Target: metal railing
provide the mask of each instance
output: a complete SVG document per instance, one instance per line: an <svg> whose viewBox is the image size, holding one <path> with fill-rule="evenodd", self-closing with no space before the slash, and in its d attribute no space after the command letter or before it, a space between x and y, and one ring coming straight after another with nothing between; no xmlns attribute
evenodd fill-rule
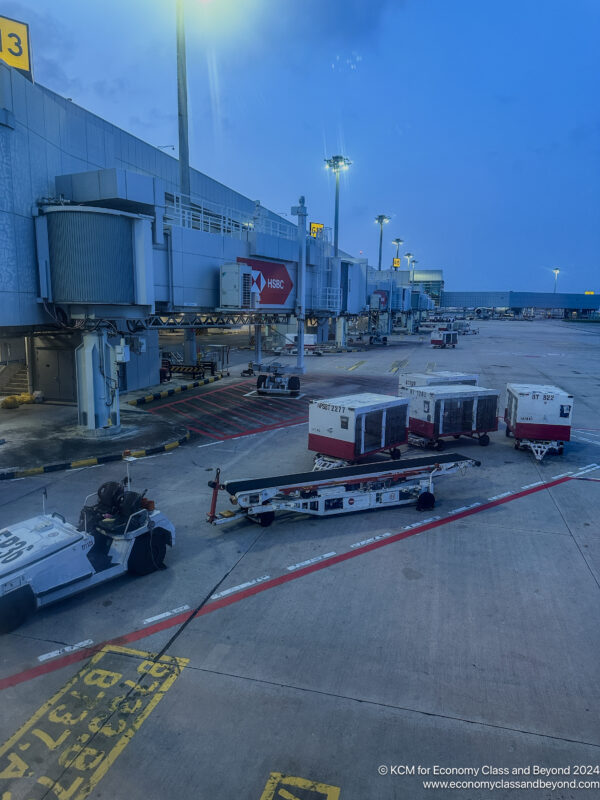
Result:
<svg viewBox="0 0 600 800"><path fill-rule="evenodd" d="M180 196L166 194L166 202L165 223L168 227L172 225L215 234L224 235L243 240L247 240L250 233L254 231L289 240L295 240L297 236L297 229L295 225L261 216L251 216L237 210L208 201L204 200L200 203L183 203Z"/></svg>
<svg viewBox="0 0 600 800"><path fill-rule="evenodd" d="M340 288L324 287L313 290L312 295L312 302L311 306L313 311L328 311L338 313L341 309L341 298L342 292Z"/></svg>

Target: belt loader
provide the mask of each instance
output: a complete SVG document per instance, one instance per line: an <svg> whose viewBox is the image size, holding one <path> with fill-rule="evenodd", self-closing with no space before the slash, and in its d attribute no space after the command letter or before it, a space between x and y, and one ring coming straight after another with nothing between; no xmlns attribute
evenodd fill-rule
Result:
<svg viewBox="0 0 600 800"><path fill-rule="evenodd" d="M273 522L276 511L288 511L315 516L326 516L403 505L415 502L418 510L423 511L433 509L435 502L433 478L444 476L469 467L480 466L480 462L456 453L450 453L443 456L432 456L412 459L401 466L395 463L383 462L351 466L326 470L253 479L252 478L221 482L219 468L214 479L207 484L213 489L210 511L207 515L208 522L217 525L246 517L266 528ZM216 511L219 490L227 492L236 510Z"/></svg>

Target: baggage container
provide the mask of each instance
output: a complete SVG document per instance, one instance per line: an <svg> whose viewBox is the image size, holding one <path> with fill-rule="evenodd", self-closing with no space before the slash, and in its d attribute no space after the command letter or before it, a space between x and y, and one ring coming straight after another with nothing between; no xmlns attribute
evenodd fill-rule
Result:
<svg viewBox="0 0 600 800"><path fill-rule="evenodd" d="M409 443L418 446L438 446L438 449L443 449L442 437L455 437L466 436L477 438L482 446L489 444L488 433L498 429L497 409L499 393L495 390L477 386L456 384L418 387L410 387L406 390L410 398Z"/></svg>
<svg viewBox="0 0 600 800"><path fill-rule="evenodd" d="M309 428L308 449L329 457L353 461L370 454L386 450L395 458L400 457L399 446L407 442L408 432L408 398L370 393L362 393L319 400L311 400L309 407Z"/></svg>
<svg viewBox="0 0 600 800"><path fill-rule="evenodd" d="M455 331L437 330L431 332L431 345L434 347L444 348L449 347L455 348L458 340L458 333Z"/></svg>
<svg viewBox="0 0 600 800"><path fill-rule="evenodd" d="M464 385L478 385L479 374L471 374L441 370L423 373L401 373L399 376L399 393L403 393L408 388L416 386L441 385L461 384Z"/></svg>
<svg viewBox="0 0 600 800"><path fill-rule="evenodd" d="M570 435L573 404L573 396L558 387L550 385L516 384L507 384L507 405L504 417L507 427L507 436L513 435L517 441L523 440L555 442L559 448L563 443L570 440Z"/></svg>

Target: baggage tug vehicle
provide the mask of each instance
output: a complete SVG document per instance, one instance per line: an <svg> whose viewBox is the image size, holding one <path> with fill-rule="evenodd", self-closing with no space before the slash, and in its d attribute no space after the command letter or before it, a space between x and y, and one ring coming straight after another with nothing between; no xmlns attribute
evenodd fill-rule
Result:
<svg viewBox="0 0 600 800"><path fill-rule="evenodd" d="M45 513L0 529L0 633L7 633L18 627L36 610L124 574L144 575L163 568L167 545L173 546L175 541L175 527L143 494L129 490L126 479L122 482L108 482L101 485L96 495L89 495L81 512L77 528L68 523L62 515Z"/></svg>

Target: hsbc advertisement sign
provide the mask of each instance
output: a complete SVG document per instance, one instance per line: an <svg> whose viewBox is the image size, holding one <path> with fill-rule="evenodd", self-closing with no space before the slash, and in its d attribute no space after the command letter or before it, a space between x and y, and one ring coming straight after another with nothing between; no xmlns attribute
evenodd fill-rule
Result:
<svg viewBox="0 0 600 800"><path fill-rule="evenodd" d="M252 286L251 291L258 294L259 306L265 306L283 308L293 308L295 301L295 268L282 262L267 261L249 258L238 257L236 261L249 265L252 269Z"/></svg>

